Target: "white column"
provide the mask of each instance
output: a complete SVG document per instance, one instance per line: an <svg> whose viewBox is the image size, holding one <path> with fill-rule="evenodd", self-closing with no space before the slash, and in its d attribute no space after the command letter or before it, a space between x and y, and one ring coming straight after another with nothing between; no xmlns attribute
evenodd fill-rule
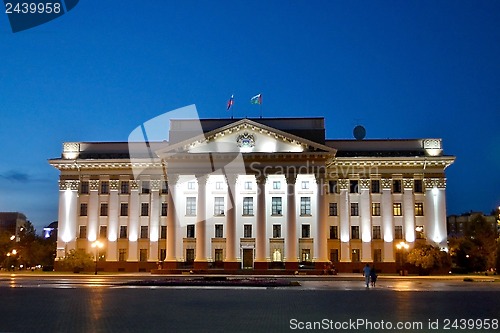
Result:
<svg viewBox="0 0 500 333"><path fill-rule="evenodd" d="M108 240L106 252L107 253L106 258L107 261L117 261L117 243L118 233L119 211L119 195L118 197L119 180L109 180L110 190L108 208Z"/></svg>
<svg viewBox="0 0 500 333"><path fill-rule="evenodd" d="M403 179L403 185L404 189L403 196L403 206L404 226L405 238L406 242L411 243L415 242L415 211L414 207L415 205L413 191L413 179Z"/></svg>
<svg viewBox="0 0 500 333"><path fill-rule="evenodd" d="M296 206L295 187L297 175L295 174L289 174L286 176L287 188L287 231L285 241L285 262L298 262L297 244L298 244L296 221Z"/></svg>
<svg viewBox="0 0 500 333"><path fill-rule="evenodd" d="M227 184L228 192L227 214L226 221L226 256L225 261L231 263L237 262L236 229L236 200L237 196L236 189L236 183L238 175L227 174L225 175Z"/></svg>
<svg viewBox="0 0 500 333"><path fill-rule="evenodd" d="M166 261L174 262L177 261L178 254L176 250L176 234L177 230L176 218L175 199L177 183L179 176L177 175L172 175L168 174L168 184L169 188L167 214L167 244L166 248L167 250L166 257ZM182 239L179 240L182 241Z"/></svg>
<svg viewBox="0 0 500 333"><path fill-rule="evenodd" d="M426 197L424 211L426 223L424 227L427 240L437 246L442 247L447 247L446 222L446 196L445 192L446 184L446 179L442 178L435 178L431 179L426 179Z"/></svg>
<svg viewBox="0 0 500 333"><path fill-rule="evenodd" d="M381 205L381 214L383 233L384 243L384 247L383 262L395 262L393 242L394 242L394 235L393 212L393 204L391 188L392 188L392 183L391 179L382 179L381 182L382 186Z"/></svg>
<svg viewBox="0 0 500 333"><path fill-rule="evenodd" d="M67 251L76 248L77 224L77 214L78 210L77 205L78 200L77 193L79 185L79 180L59 180L59 212L58 216L59 226L57 248L57 257L64 257Z"/></svg>
<svg viewBox="0 0 500 333"><path fill-rule="evenodd" d="M196 175L198 182L198 188L197 211L197 222L195 227L196 237L196 251L195 262L207 262L206 249L206 186L208 179L208 175Z"/></svg>
<svg viewBox="0 0 500 333"><path fill-rule="evenodd" d="M158 261L159 251L158 247L159 233L160 206L160 195L159 193L161 184L159 180L152 180L150 184L151 184L151 207L149 221L149 249L148 260L156 262Z"/></svg>
<svg viewBox="0 0 500 333"><path fill-rule="evenodd" d="M98 194L99 184L99 180L89 180L89 189L88 214L88 242L94 242L98 238L99 228L99 199Z"/></svg>
<svg viewBox="0 0 500 333"><path fill-rule="evenodd" d="M139 260L138 255L138 247L139 227L139 181L130 181L130 191L128 227L128 236L129 244L127 261L133 262L137 262Z"/></svg>
<svg viewBox="0 0 500 333"><path fill-rule="evenodd" d="M342 262L351 262L350 253L350 214L349 191L349 179L339 179L338 182L340 190L339 201L339 212L340 236L341 244L340 253L341 251L340 260Z"/></svg>
<svg viewBox="0 0 500 333"><path fill-rule="evenodd" d="M372 233L370 201L370 179L361 179L360 182L360 203L359 201L361 236L362 241L361 260L363 262L373 262L372 253Z"/></svg>
<svg viewBox="0 0 500 333"><path fill-rule="evenodd" d="M315 261L320 262L325 262L329 261L327 247L327 223L325 213L326 210L325 205L325 193L324 178L320 177L316 178L317 187L316 191L317 197L316 203L317 205L317 220L315 237L314 242L314 253Z"/></svg>
<svg viewBox="0 0 500 333"><path fill-rule="evenodd" d="M256 256L255 261L261 263L266 262L266 256L267 252L266 249L268 242L266 238L266 199L265 186L267 177L263 175L258 176L260 177L256 177L257 185L257 226L256 249Z"/></svg>

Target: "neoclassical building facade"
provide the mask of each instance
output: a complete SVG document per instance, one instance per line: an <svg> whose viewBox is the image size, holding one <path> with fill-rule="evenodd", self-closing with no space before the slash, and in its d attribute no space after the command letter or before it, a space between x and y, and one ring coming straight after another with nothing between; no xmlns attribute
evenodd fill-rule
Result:
<svg viewBox="0 0 500 333"><path fill-rule="evenodd" d="M322 268L331 260L340 272L358 271L366 263L374 263L380 271L395 272L404 249L397 249L402 241L411 248L418 242L425 242L446 248L446 186L445 169L454 162L455 157L443 155L441 139L387 140L332 140L325 138L324 118L231 119L171 120L168 142L64 142L62 156L48 161L60 171L59 190L59 224L57 257L62 258L72 249L83 249L90 253L95 253L94 242L98 240L104 246L97 252L99 269L110 271L146 271L159 268L166 272L187 270L219 272L243 270L282 272Z"/></svg>

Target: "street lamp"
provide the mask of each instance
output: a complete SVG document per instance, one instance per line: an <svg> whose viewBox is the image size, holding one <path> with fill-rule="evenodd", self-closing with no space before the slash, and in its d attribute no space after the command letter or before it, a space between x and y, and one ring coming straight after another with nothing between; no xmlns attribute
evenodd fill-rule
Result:
<svg viewBox="0 0 500 333"><path fill-rule="evenodd" d="M400 243L396 244L396 248L400 251L400 259L401 275L404 275L403 266L403 252L409 249L409 245L406 242L402 241Z"/></svg>
<svg viewBox="0 0 500 333"><path fill-rule="evenodd" d="M101 242L97 240L91 244L92 248L95 248L95 275L97 275L97 270L98 256L98 252L100 248L103 248L104 244Z"/></svg>

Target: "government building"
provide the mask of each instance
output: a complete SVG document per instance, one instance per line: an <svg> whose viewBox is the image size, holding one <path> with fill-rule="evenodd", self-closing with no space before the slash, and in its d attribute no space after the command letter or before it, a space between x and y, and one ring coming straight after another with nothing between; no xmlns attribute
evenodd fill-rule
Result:
<svg viewBox="0 0 500 333"><path fill-rule="evenodd" d="M444 154L441 139L365 140L361 138L349 140L326 139L324 118L246 118L236 119L169 120L168 141L147 142L65 142L60 158L49 159L49 163L60 171L57 258L62 258L72 249L82 249L98 257L98 270L113 271L202 272L239 272L244 271L276 273L320 270L331 261L340 272L359 272L366 263L374 264L379 271L393 273L402 265L403 254L422 241L447 249L445 170L456 158ZM98 240L103 248L95 247Z"/></svg>

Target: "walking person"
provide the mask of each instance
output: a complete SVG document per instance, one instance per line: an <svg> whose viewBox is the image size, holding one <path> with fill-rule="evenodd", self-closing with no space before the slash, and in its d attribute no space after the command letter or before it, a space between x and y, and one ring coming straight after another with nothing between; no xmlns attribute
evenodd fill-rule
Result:
<svg viewBox="0 0 500 333"><path fill-rule="evenodd" d="M376 282L377 278L377 276L375 266L373 266L370 271L370 276L371 286L374 287L375 287Z"/></svg>
<svg viewBox="0 0 500 333"><path fill-rule="evenodd" d="M363 274L365 278L366 289L367 288L369 288L370 280L370 274L371 270L369 264L367 263L363 269Z"/></svg>

